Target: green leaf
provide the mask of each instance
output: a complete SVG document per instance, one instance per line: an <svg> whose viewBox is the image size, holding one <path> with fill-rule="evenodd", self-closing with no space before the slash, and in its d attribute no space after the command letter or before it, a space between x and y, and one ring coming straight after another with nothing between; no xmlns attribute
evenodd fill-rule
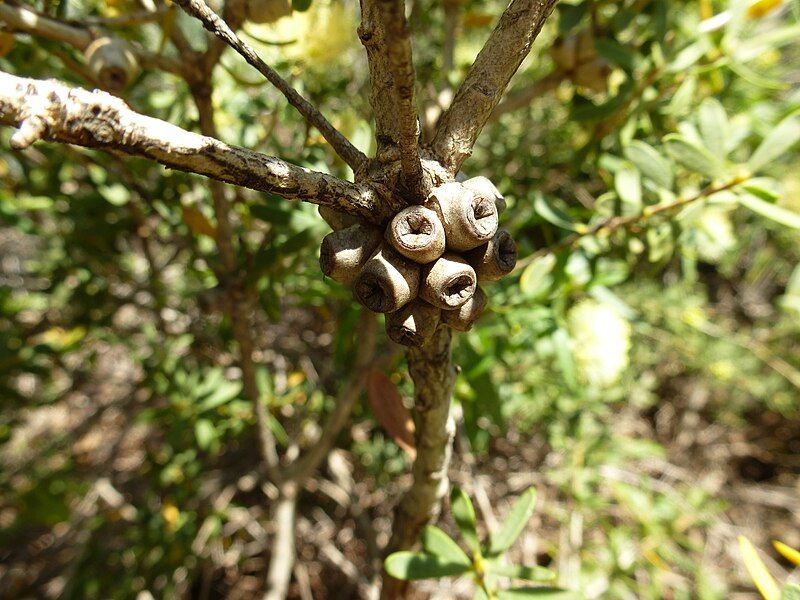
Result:
<svg viewBox="0 0 800 600"><path fill-rule="evenodd" d="M642 193L640 175L638 170L631 168L624 168L617 172L614 180L615 188L624 206L623 215L634 215L641 213L642 199Z"/></svg>
<svg viewBox="0 0 800 600"><path fill-rule="evenodd" d="M568 333L564 328L559 328L553 333L552 338L557 360L561 369L564 380L570 390L575 391L579 389L576 365L571 347L571 341Z"/></svg>
<svg viewBox="0 0 800 600"><path fill-rule="evenodd" d="M546 582L554 580L557 575L552 571L544 567L538 566L504 565L493 565L488 568L494 574L515 579L521 579L534 582Z"/></svg>
<svg viewBox="0 0 800 600"><path fill-rule="evenodd" d="M520 287L522 292L527 298L536 299L543 297L549 291L553 284L552 272L557 262L556 257L552 254L546 254L535 259L525 268L520 278Z"/></svg>
<svg viewBox="0 0 800 600"><path fill-rule="evenodd" d="M499 591L497 595L498 600L524 600L528 598L535 598L553 600L579 600L580 596L577 593L560 588L550 587L530 587L528 588L512 588L507 590Z"/></svg>
<svg viewBox="0 0 800 600"><path fill-rule="evenodd" d="M800 229L800 213L795 212L767 202L756 196L750 193L744 193L739 196L739 203L754 212L785 226L795 229Z"/></svg>
<svg viewBox="0 0 800 600"><path fill-rule="evenodd" d="M677 134L670 134L663 139L668 153L678 162L691 171L699 173L711 178L718 178L723 176L725 171L722 162L707 149L691 142L687 139Z"/></svg>
<svg viewBox="0 0 800 600"><path fill-rule="evenodd" d="M595 41L595 49L600 56L624 69L625 71L630 72L634 70L636 57L630 48L610 38L600 38Z"/></svg>
<svg viewBox="0 0 800 600"><path fill-rule="evenodd" d="M471 562L469 558L461 549L455 541L442 530L435 526L429 525L423 530L422 540L422 544L425 551L430 554L437 556L443 560L452 563L463 564L467 566L471 566Z"/></svg>
<svg viewBox="0 0 800 600"><path fill-rule="evenodd" d="M650 179L659 186L668 189L672 188L674 180L674 176L671 163L665 158L654 148L648 144L638 140L633 140L624 150L625 157L635 165L644 176Z"/></svg>
<svg viewBox="0 0 800 600"><path fill-rule="evenodd" d="M536 213L550 223L567 230L573 231L577 231L583 227L579 224L575 224L567 214L559 210L546 201L542 194L538 193L535 196L533 205Z"/></svg>
<svg viewBox="0 0 800 600"><path fill-rule="evenodd" d="M500 529L492 534L490 538L489 551L490 555L496 556L506 551L516 540L524 529L534 510L536 501L536 490L532 487L521 494L515 502Z"/></svg>
<svg viewBox="0 0 800 600"><path fill-rule="evenodd" d="M242 388L242 383L226 381L219 384L219 386L200 402L197 405L197 411L202 412L214 409L229 402L238 396Z"/></svg>
<svg viewBox="0 0 800 600"><path fill-rule="evenodd" d="M207 419L198 419L195 424L194 430L198 445L203 450L208 450L216 438L216 432L213 423Z"/></svg>
<svg viewBox="0 0 800 600"><path fill-rule="evenodd" d="M712 154L721 160L724 160L727 154L727 148L729 124L727 114L719 101L713 98L708 98L701 103L698 113L698 124L705 147L709 149Z"/></svg>
<svg viewBox="0 0 800 600"><path fill-rule="evenodd" d="M750 169L754 172L759 170L785 153L800 140L800 114L795 113L782 121L774 128L767 135L756 150L748 162Z"/></svg>
<svg viewBox="0 0 800 600"><path fill-rule="evenodd" d="M781 596L781 600L800 600L800 584L787 583L784 588Z"/></svg>
<svg viewBox="0 0 800 600"><path fill-rule="evenodd" d="M439 557L425 553L403 551L391 554L384 562L385 571L393 577L403 580L414 580L445 577L462 575L471 569L470 565L446 562Z"/></svg>
<svg viewBox="0 0 800 600"><path fill-rule="evenodd" d="M472 502L464 491L457 486L453 488L451 495L451 509L453 516L465 542L474 555L480 555L480 545L476 529L476 516Z"/></svg>

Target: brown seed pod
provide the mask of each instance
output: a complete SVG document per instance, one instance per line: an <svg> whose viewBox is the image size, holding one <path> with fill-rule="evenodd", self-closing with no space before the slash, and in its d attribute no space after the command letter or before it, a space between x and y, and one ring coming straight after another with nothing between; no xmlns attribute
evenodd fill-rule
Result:
<svg viewBox="0 0 800 600"><path fill-rule="evenodd" d="M435 306L447 310L452 310L464 304L474 293L477 283L477 278L474 270L460 255L448 252L431 264L423 269L422 281L420 287L420 298Z"/></svg>
<svg viewBox="0 0 800 600"><path fill-rule="evenodd" d="M422 206L416 205L401 210L392 220L386 231L386 238L393 248L406 257L420 264L427 264L437 259L444 253L446 241L444 228L439 218L435 212Z"/></svg>
<svg viewBox="0 0 800 600"><path fill-rule="evenodd" d="M359 218L354 215L325 206L320 205L318 208L318 213L334 231L346 228L361 222Z"/></svg>
<svg viewBox="0 0 800 600"><path fill-rule="evenodd" d="M290 0L249 0L247 3L247 20L256 23L262 24L275 22L282 17L292 14L292 4Z"/></svg>
<svg viewBox="0 0 800 600"><path fill-rule="evenodd" d="M348 285L354 281L366 261L371 257L381 240L381 234L379 230L360 224L356 224L347 228L332 232L324 237L321 244L319 262L322 272L336 281Z"/></svg>
<svg viewBox="0 0 800 600"><path fill-rule="evenodd" d="M135 78L138 72L138 64L131 48L123 41L106 37L101 37L91 42L84 52L85 59L99 86L104 89L111 92L120 92Z"/></svg>
<svg viewBox="0 0 800 600"><path fill-rule="evenodd" d="M442 311L440 320L455 330L464 332L470 330L475 322L481 315L488 302L488 298L481 288L476 288L474 295L469 300L456 310L448 311Z"/></svg>
<svg viewBox="0 0 800 600"><path fill-rule="evenodd" d="M386 316L386 330L389 338L399 344L410 347L420 347L431 338L439 322L441 310L419 299L410 303L398 310Z"/></svg>
<svg viewBox="0 0 800 600"><path fill-rule="evenodd" d="M497 209L498 215L504 211L506 207L506 201L494 184L487 178L483 176L477 176L464 181L462 185L467 188L473 191L477 196L489 199L494 203Z"/></svg>
<svg viewBox="0 0 800 600"><path fill-rule="evenodd" d="M353 284L353 293L358 302L373 312L390 313L397 310L407 304L417 296L420 283L420 266L394 251L386 242L380 244L377 250L364 265Z"/></svg>
<svg viewBox="0 0 800 600"><path fill-rule="evenodd" d="M461 251L469 250L487 242L496 232L498 225L498 218L497 209L492 199L477 195L459 182L451 182L435 188L429 198L430 207L438 213L443 223L446 235L447 247L452 250Z"/></svg>
<svg viewBox="0 0 800 600"><path fill-rule="evenodd" d="M488 243L467 253L466 258L475 270L479 281L496 281L512 271L516 265L517 257L517 248L512 236L506 229L500 229Z"/></svg>

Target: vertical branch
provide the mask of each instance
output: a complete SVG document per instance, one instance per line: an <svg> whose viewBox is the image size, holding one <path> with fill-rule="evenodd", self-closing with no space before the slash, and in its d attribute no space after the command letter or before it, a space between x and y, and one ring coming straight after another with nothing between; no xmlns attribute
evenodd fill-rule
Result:
<svg viewBox="0 0 800 600"><path fill-rule="evenodd" d="M424 526L436 517L440 510L440 503L447 493L448 485L448 468L450 462L455 425L451 410L451 400L457 372L452 362L452 332L445 326L440 326L429 343L421 348L409 350L407 354L409 369L415 388L416 459L413 466L413 484L404 496L396 511L392 536L388 550L390 552L412 548L416 544ZM403 598L408 584L384 574L383 599Z"/></svg>
<svg viewBox="0 0 800 600"><path fill-rule="evenodd" d="M409 28L405 15L404 0L379 0L379 9L385 37L384 44L393 81L393 91L397 113L393 116L396 121L396 132L404 183L414 200L422 202L429 191L424 189L422 169L418 148L419 126L415 93L416 78L413 63Z"/></svg>
<svg viewBox="0 0 800 600"><path fill-rule="evenodd" d="M295 541L297 490L293 487L283 485L272 516L272 521L276 527L271 552L270 564L266 580L266 591L262 600L284 600L287 594L295 559Z"/></svg>
<svg viewBox="0 0 800 600"><path fill-rule="evenodd" d="M471 155L473 145L495 107L500 100L510 80L528 54L533 43L558 0L512 0L472 66L449 108L442 117L438 130L432 144L433 155L453 174L457 173L465 159Z"/></svg>

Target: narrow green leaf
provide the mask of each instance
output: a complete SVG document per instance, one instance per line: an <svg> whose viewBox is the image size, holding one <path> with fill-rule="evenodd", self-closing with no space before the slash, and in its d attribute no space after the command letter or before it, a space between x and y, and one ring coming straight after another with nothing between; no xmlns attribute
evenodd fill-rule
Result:
<svg viewBox="0 0 800 600"><path fill-rule="evenodd" d="M561 369L564 380L570 390L575 391L579 389L577 371L572 350L570 337L567 331L563 328L559 328L553 333L552 338L557 360Z"/></svg>
<svg viewBox="0 0 800 600"><path fill-rule="evenodd" d="M722 162L707 149L691 142L687 139L677 134L669 134L664 139L664 143L669 154L678 162L691 171L699 173L711 178L718 178L723 176L725 171Z"/></svg>
<svg viewBox="0 0 800 600"><path fill-rule="evenodd" d="M430 554L405 551L401 551L388 556L384 563L384 567L387 573L393 577L403 580L414 580L445 577L462 575L470 570L471 566L455 563L451 563L444 561L439 557Z"/></svg>
<svg viewBox="0 0 800 600"><path fill-rule="evenodd" d="M206 419L198 419L195 424L195 436L199 447L203 450L208 450L216 437L216 432L213 423Z"/></svg>
<svg viewBox="0 0 800 600"><path fill-rule="evenodd" d="M638 140L633 140L624 150L625 157L635 165L644 176L650 179L659 186L668 189L672 188L674 180L674 176L671 163L665 158L654 148L648 144Z"/></svg>
<svg viewBox="0 0 800 600"><path fill-rule="evenodd" d="M795 113L782 121L774 128L770 132L764 139L749 160L748 165L753 172L756 172L788 151L800 140L800 113Z"/></svg>
<svg viewBox="0 0 800 600"><path fill-rule="evenodd" d="M496 575L503 576L515 579L521 579L534 582L546 582L554 580L557 575L552 571L544 567L538 566L504 565L492 565L489 570Z"/></svg>
<svg viewBox="0 0 800 600"><path fill-rule="evenodd" d="M544 219L550 223L562 228L572 231L576 231L580 229L582 225L575 224L567 214L559 210L546 201L542 194L537 193L533 204L535 212Z"/></svg>
<svg viewBox="0 0 800 600"><path fill-rule="evenodd" d="M795 212L765 201L758 197L750 193L744 193L739 196L739 201L741 205L764 217L772 220L782 225L795 229L800 229L800 213Z"/></svg>
<svg viewBox="0 0 800 600"><path fill-rule="evenodd" d="M617 65L628 72L632 72L635 67L635 63L636 55L629 47L622 44L613 39L604 37L600 38L595 41L595 49L600 56Z"/></svg>
<svg viewBox="0 0 800 600"><path fill-rule="evenodd" d="M528 598L535 598L551 600L580 600L580 596L575 592L553 587L531 587L527 588L513 588L506 590L500 591L497 596L498 600L524 600Z"/></svg>
<svg viewBox="0 0 800 600"><path fill-rule="evenodd" d="M534 510L536 501L536 490L532 487L521 494L515 502L500 529L492 534L490 538L489 554L495 556L505 552L516 540L524 529Z"/></svg>
<svg viewBox="0 0 800 600"><path fill-rule="evenodd" d="M714 98L707 98L701 104L698 111L698 122L702 138L705 145L715 157L724 160L727 154L729 126L728 118L725 110L719 101Z"/></svg>
<svg viewBox="0 0 800 600"><path fill-rule="evenodd" d="M546 294L552 286L553 282L552 272L557 262L556 257L550 253L536 258L525 268L520 278L520 287L522 292L527 298L534 299L540 298Z"/></svg>
<svg viewBox="0 0 800 600"><path fill-rule="evenodd" d="M453 488L451 495L451 509L453 516L465 542L471 551L475 554L480 554L480 544L476 529L476 516L472 502L464 491L457 486Z"/></svg>
<svg viewBox="0 0 800 600"><path fill-rule="evenodd" d="M471 562L469 558L461 549L455 541L442 530L435 526L429 525L423 530L422 540L422 544L425 551L430 554L437 556L447 562L461 564L471 567Z"/></svg>
<svg viewBox="0 0 800 600"><path fill-rule="evenodd" d="M633 168L624 168L616 172L614 182L615 188L624 206L623 215L639 214L641 212L642 198L641 180L639 171Z"/></svg>

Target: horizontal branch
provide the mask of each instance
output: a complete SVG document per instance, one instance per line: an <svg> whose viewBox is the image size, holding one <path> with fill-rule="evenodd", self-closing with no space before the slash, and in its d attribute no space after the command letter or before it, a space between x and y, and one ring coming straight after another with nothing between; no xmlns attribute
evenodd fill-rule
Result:
<svg viewBox="0 0 800 600"><path fill-rule="evenodd" d="M308 123L317 128L336 153L355 171L367 162L367 157L359 150L326 119L320 112L273 69L263 61L251 47L238 37L231 27L202 0L174 0L188 14L200 20L204 27L226 43L238 53L284 95L290 104L298 110Z"/></svg>
<svg viewBox="0 0 800 600"><path fill-rule="evenodd" d="M21 149L40 139L68 143L86 147L117 151L154 160L170 168L206 176L220 181L282 196L289 199L296 198L361 216L372 222L386 221L397 209L391 201L380 196L369 186L347 182L332 176L300 167L279 159L236 146L230 146L214 138L189 132L164 121L136 113L121 100L104 92L71 88L59 82L21 78L0 71L0 124L20 129L11 138L12 148Z"/></svg>
<svg viewBox="0 0 800 600"><path fill-rule="evenodd" d="M558 0L513 0L501 17L497 25L473 64L447 112L443 115L432 145L433 154L453 175L459 170L463 161L471 155L474 143L502 96L510 80L528 54L533 43Z"/></svg>
<svg viewBox="0 0 800 600"><path fill-rule="evenodd" d="M57 20L42 16L27 8L0 3L0 21L14 32L27 34L63 43L82 51L86 49L97 36L88 29L71 25ZM179 62L171 58L151 53L145 50L137 44L125 41L135 55L140 65L146 68L158 69L182 76L183 68Z"/></svg>

